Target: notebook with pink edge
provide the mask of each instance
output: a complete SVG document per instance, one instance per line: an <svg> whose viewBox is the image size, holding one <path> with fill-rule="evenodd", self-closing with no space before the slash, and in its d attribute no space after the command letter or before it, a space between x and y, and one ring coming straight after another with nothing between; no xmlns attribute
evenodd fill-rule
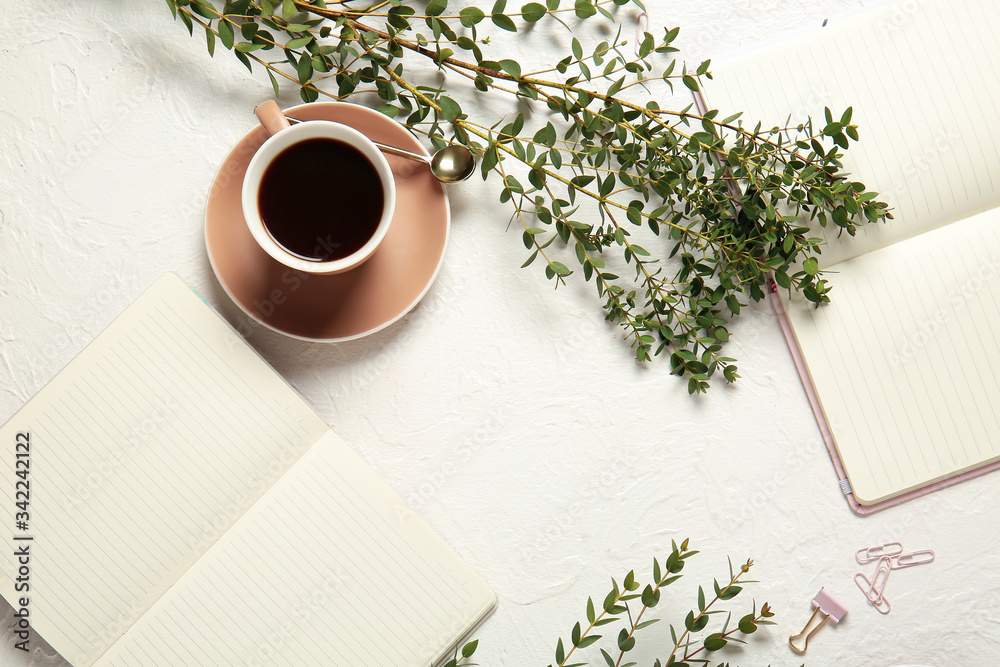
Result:
<svg viewBox="0 0 1000 667"><path fill-rule="evenodd" d="M1000 468L1000 460L930 484L879 502L863 505L855 498L823 410L781 300L777 293L777 287L769 281L770 299L776 313L790 352L834 467L840 486L851 509L859 515L867 515L902 503L916 497L966 480Z"/></svg>
<svg viewBox="0 0 1000 667"><path fill-rule="evenodd" d="M1000 301L991 288L1000 275L1000 134L995 110L1000 104L1000 21L990 0L927 0L919 5L888 3L713 65L714 79L704 82L706 97L722 117L743 109L743 125L794 126L810 117L822 120L826 106L837 116L850 106L861 136L844 157L844 168L891 205L895 219L884 223L859 225L857 236L840 236L828 229L815 229L828 242L819 261L832 288L831 302L818 308L786 289L772 294L781 325L847 500L855 513L868 514L1000 468L1000 346L992 334L1000 328Z"/></svg>

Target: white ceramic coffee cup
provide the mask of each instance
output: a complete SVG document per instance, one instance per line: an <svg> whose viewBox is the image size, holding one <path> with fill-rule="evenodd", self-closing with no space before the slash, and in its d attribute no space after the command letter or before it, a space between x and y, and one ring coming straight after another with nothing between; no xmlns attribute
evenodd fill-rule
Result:
<svg viewBox="0 0 1000 667"><path fill-rule="evenodd" d="M272 101L259 106L256 112L264 127L271 135L256 152L249 163L242 187L242 206L245 220L255 240L268 255L288 267L312 274L336 274L355 268L371 257L387 234L393 217L396 197L395 184L390 167L381 151L364 134L346 125L326 120L308 120L291 126L278 106ZM276 241L266 227L259 211L258 198L262 178L267 168L278 155L294 144L315 138L327 138L342 141L356 148L373 166L381 183L384 203L381 217L373 235L361 248L346 257L332 260L309 260L287 250Z"/></svg>

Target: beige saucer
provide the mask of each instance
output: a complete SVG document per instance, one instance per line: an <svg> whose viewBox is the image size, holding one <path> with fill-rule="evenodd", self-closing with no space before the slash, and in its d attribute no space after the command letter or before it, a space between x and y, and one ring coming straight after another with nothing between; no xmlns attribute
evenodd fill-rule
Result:
<svg viewBox="0 0 1000 667"><path fill-rule="evenodd" d="M411 160L386 155L395 178L397 195L396 212L387 235L372 257L359 267L337 275L310 275L288 268L270 257L254 240L243 218L241 203L242 181L250 158L268 136L259 125L242 138L226 158L214 179L206 210L206 245L212 268L226 292L247 314L268 328L293 337L316 341L341 341L362 337L390 325L412 309L429 289L441 265L450 225L448 198L441 183L431 175L427 167ZM285 110L288 114L302 120L325 119L349 125L374 140L424 154L428 153L406 129L378 112L357 105L333 102L305 104Z"/></svg>

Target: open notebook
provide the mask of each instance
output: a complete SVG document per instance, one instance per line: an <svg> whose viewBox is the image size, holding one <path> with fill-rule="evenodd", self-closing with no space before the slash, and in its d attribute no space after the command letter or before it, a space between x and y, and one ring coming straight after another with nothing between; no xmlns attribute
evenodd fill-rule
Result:
<svg viewBox="0 0 1000 667"><path fill-rule="evenodd" d="M30 591L15 590L19 564L11 549L3 549L1 593L17 610L28 596L31 626L74 665L382 665L427 667L439 659L495 607L494 593L330 430L324 422L221 318L174 274L164 275L0 429L0 437L10 452L0 463L0 518L30 550ZM30 495L27 530L16 529L14 442L30 441Z"/></svg>
<svg viewBox="0 0 1000 667"><path fill-rule="evenodd" d="M994 0L925 0L886 4L713 66L714 81L704 81L707 103L724 115L743 109L745 125L783 126L790 115L795 124L810 116L822 123L824 106L838 114L851 105L862 137L847 153L845 169L891 204L895 219L879 225L862 225L856 237L831 238L823 256L832 286L831 303L816 309L801 298L781 295L794 343L801 355L807 388L815 391L817 415L848 481L843 487L856 511L865 513L995 466L1000 457L1000 346L994 339L1000 327L1000 301L992 288L1000 279L1000 54L1000 17Z"/></svg>

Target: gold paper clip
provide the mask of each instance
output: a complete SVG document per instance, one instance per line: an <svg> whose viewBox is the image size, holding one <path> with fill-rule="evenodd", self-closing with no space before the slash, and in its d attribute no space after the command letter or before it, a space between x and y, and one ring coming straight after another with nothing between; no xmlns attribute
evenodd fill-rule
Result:
<svg viewBox="0 0 1000 667"><path fill-rule="evenodd" d="M821 588L811 603L815 610L800 634L789 637L789 644L793 651L800 654L805 654L809 638L829 620L835 624L839 622L847 612L847 607L830 593ZM801 647L796 645L796 641L802 639ZM817 616L821 616L817 624Z"/></svg>

